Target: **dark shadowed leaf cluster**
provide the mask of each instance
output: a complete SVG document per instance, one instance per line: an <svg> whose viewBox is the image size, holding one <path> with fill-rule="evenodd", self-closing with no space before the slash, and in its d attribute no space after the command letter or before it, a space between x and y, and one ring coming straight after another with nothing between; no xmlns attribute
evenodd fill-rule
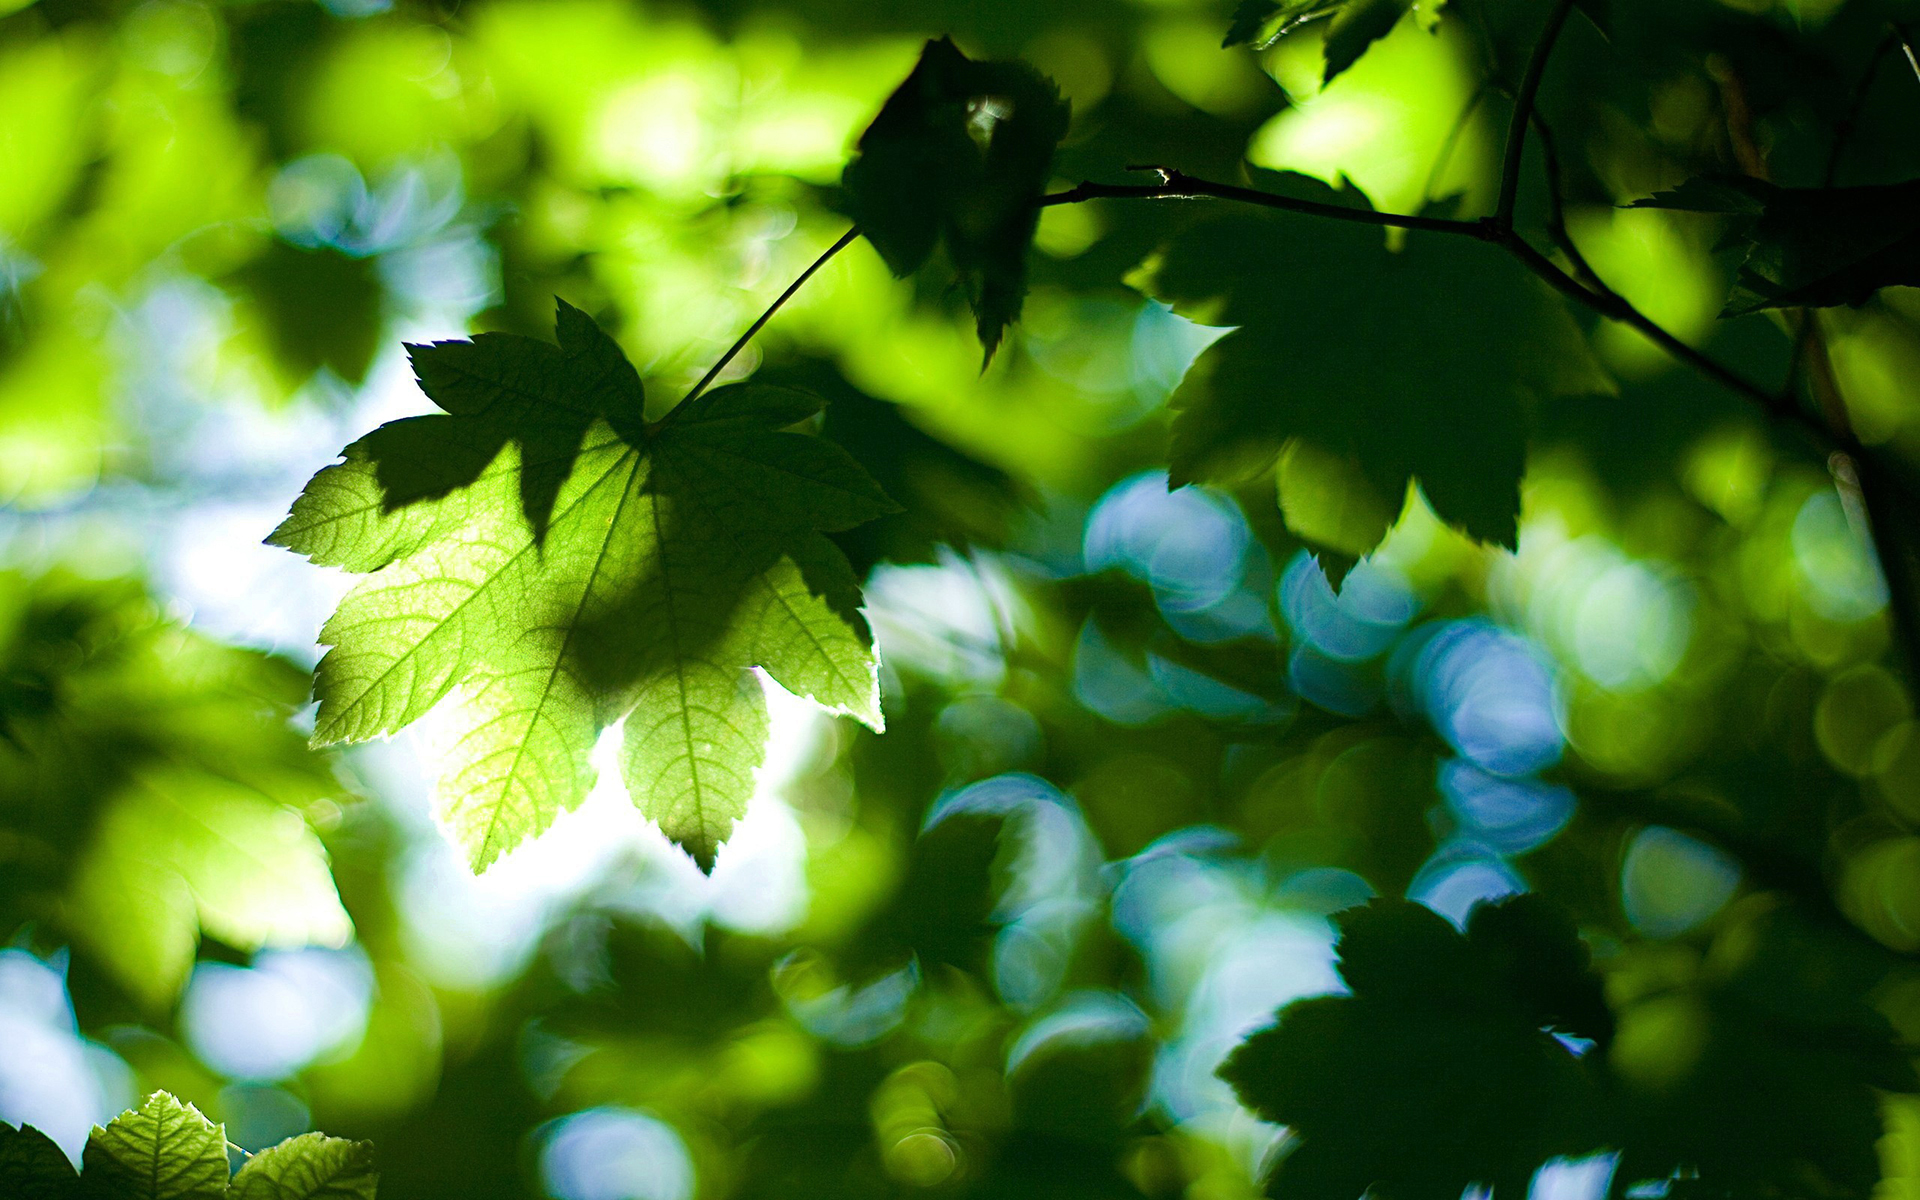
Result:
<svg viewBox="0 0 1920 1200"><path fill-rule="evenodd" d="M1055 85L1023 63L972 61L945 38L928 42L917 65L862 136L843 178L848 212L897 276L915 272L943 243L966 291L989 360L1007 325L1017 318L1026 289L1027 255L1040 212L1034 203L1047 184L1055 149L1067 131L1069 112Z"/></svg>
<svg viewBox="0 0 1920 1200"><path fill-rule="evenodd" d="M1730 317L1772 308L1859 305L1884 286L1920 286L1920 180L1872 187L1787 188L1754 178L1692 179L1678 188L1637 201L1634 206L1719 214L1733 218L1732 237L1745 246L1746 254L1722 315Z"/></svg>
<svg viewBox="0 0 1920 1200"><path fill-rule="evenodd" d="M1004 545L1019 514L1034 501L1027 488L1007 473L922 429L907 409L854 387L833 364L815 359L763 369L755 380L819 395L826 403L819 435L844 448L900 507L900 511L831 535L862 577L876 562L933 562L942 546L964 551L975 545Z"/></svg>
<svg viewBox="0 0 1920 1200"><path fill-rule="evenodd" d="M1621 1178L1639 1180L1687 1176L1687 1194L1714 1197L1801 1194L1865 1198L1881 1179L1882 1102L1887 1093L1911 1093L1920 1083L1892 1025L1860 998L1886 978L1886 962L1846 931L1785 906L1761 903L1721 934L1696 975L1649 988L1624 1007L1610 1062Z"/></svg>
<svg viewBox="0 0 1920 1200"><path fill-rule="evenodd" d="M1612 390L1562 301L1499 251L1461 238L1413 235L1401 250L1390 250L1378 228L1339 222L1239 215L1206 219L1176 237L1149 267L1146 284L1151 293L1197 321L1239 327L1205 352L1176 393L1171 470L1173 482L1235 480L1279 466L1281 504L1290 528L1313 544L1354 556L1368 552L1399 513L1409 482L1417 482L1438 515L1482 541L1513 546L1531 402L1537 397ZM1304 197L1340 203L1340 195L1291 177L1284 182Z"/></svg>

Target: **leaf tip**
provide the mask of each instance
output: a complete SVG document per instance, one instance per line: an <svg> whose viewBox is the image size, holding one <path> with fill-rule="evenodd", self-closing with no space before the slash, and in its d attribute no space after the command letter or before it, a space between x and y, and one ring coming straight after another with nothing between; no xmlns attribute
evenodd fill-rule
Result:
<svg viewBox="0 0 1920 1200"><path fill-rule="evenodd" d="M711 838L701 838L680 841L680 845L703 874L711 877L716 863L719 843Z"/></svg>

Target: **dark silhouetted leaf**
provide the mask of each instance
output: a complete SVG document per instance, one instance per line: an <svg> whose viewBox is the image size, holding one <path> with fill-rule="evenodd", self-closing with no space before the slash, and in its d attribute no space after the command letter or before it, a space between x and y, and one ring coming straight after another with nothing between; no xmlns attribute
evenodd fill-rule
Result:
<svg viewBox="0 0 1920 1200"><path fill-rule="evenodd" d="M1599 997L1572 926L1531 896L1476 909L1464 937L1434 912L1412 902L1380 899L1338 915L1340 970L1353 995L1302 1000L1282 1009L1277 1026L1254 1034L1227 1059L1220 1072L1259 1115L1290 1126L1295 1142L1275 1169L1268 1193L1283 1200L1353 1200L1368 1193L1390 1200L1455 1200L1471 1185L1491 1186L1497 1195L1522 1196L1535 1169L1550 1157L1593 1151L1602 1143L1597 1096L1583 1063L1542 1028L1563 1010Z"/></svg>
<svg viewBox="0 0 1920 1200"><path fill-rule="evenodd" d="M79 1179L70 1162L58 1146L37 1129L27 1125L17 1129L0 1122L0 1195L12 1200L66 1200L77 1195Z"/></svg>
<svg viewBox="0 0 1920 1200"><path fill-rule="evenodd" d="M1022 63L972 62L947 39L928 42L917 65L865 132L843 178L849 213L895 274L905 276L923 265L942 241L966 289L988 360L1006 328L1018 315L1026 288L1027 256L1040 211L1035 205L1049 178L1054 150L1067 131L1069 109L1052 83Z"/></svg>
<svg viewBox="0 0 1920 1200"><path fill-rule="evenodd" d="M1112 993L1077 993L1055 1011L1039 1018L1014 1041L1009 1057L1009 1082L1015 1122L1024 1128L1085 1141L1112 1140L1138 1115L1145 1101L1155 1050L1147 1018L1128 1001Z"/></svg>
<svg viewBox="0 0 1920 1200"><path fill-rule="evenodd" d="M1337 10L1345 0L1291 0L1285 4L1280 0L1242 0L1237 6L1222 44L1223 49L1247 43L1263 50L1301 25Z"/></svg>
<svg viewBox="0 0 1920 1200"><path fill-rule="evenodd" d="M895 967L911 955L926 971L940 965L983 973L987 948L996 928L992 918L995 899L994 863L1000 856L1005 817L965 813L953 815L921 833L913 842L901 883L888 903L875 913L846 966L858 975Z"/></svg>
<svg viewBox="0 0 1920 1200"><path fill-rule="evenodd" d="M1920 285L1920 180L1890 185L1835 188L1783 188L1755 178L1694 179L1673 190L1634 202L1636 206L1730 215L1748 251L1722 316L1737 316L1773 307L1859 305L1881 287Z"/></svg>
<svg viewBox="0 0 1920 1200"><path fill-rule="evenodd" d="M1530 397L1611 390L1563 303L1510 258L1466 239L1413 235L1398 254L1385 248L1378 228L1243 215L1206 220L1175 239L1151 270L1148 289L1183 313L1208 323L1240 326L1203 353L1174 397L1173 482L1234 480L1264 472L1280 460L1281 505L1293 530L1314 544L1355 557L1368 552L1398 514L1409 481L1417 481L1438 515L1482 541L1511 546L1515 539ZM1325 201L1339 198L1318 185L1305 190Z"/></svg>

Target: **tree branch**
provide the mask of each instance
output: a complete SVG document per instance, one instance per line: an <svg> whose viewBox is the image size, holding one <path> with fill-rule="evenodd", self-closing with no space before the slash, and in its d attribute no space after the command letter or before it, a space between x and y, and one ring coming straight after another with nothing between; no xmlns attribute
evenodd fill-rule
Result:
<svg viewBox="0 0 1920 1200"><path fill-rule="evenodd" d="M1920 596L1911 585L1910 564L1887 514L1895 492L1912 502L1914 495L1844 427L1836 428L1796 403L1792 394L1769 390L1672 334L1607 285L1592 268L1566 231L1556 155L1545 123L1530 117L1541 135L1549 169L1550 233L1585 280L1568 273L1496 216L1470 221L1393 214L1308 201L1200 179L1169 169L1155 168L1163 182L1153 185L1109 185L1089 182L1042 198L1041 205L1080 203L1097 199L1224 199L1279 210L1382 227L1414 229L1470 238L1501 247L1554 290L1601 316L1633 327L1677 360L1753 404L1774 421L1795 426L1834 462L1851 464L1889 589L1890 619L1915 678L1920 680Z"/></svg>
<svg viewBox="0 0 1920 1200"><path fill-rule="evenodd" d="M1549 211L1547 225L1549 236L1574 267L1574 272L1581 282L1600 293L1609 290L1573 239L1565 221L1564 187L1556 141L1549 126L1535 111L1529 121L1542 150L1543 172L1546 181Z"/></svg>
<svg viewBox="0 0 1920 1200"><path fill-rule="evenodd" d="M1466 237L1502 247L1555 290L1600 315L1635 327L1674 357L1778 416L1790 415L1780 411L1778 396L1673 336L1609 288L1592 289L1572 277L1510 229L1502 229L1494 216L1474 221L1393 214L1303 200L1200 179L1170 169L1156 168L1165 182L1155 185L1115 185L1087 183L1042 198L1042 205L1079 203L1097 199L1161 200L1207 198L1226 199L1274 209L1382 227L1413 229ZM1827 433L1815 422L1814 432Z"/></svg>
<svg viewBox="0 0 1920 1200"><path fill-rule="evenodd" d="M1526 66L1516 95L1505 144L1497 206L1492 221L1501 230L1512 230L1527 130L1548 59L1574 7L1575 0L1556 0Z"/></svg>
<svg viewBox="0 0 1920 1200"><path fill-rule="evenodd" d="M1148 185L1119 185L1084 182L1067 191L1046 195L1037 202L1042 206L1080 203L1097 199L1171 200L1209 198L1229 200L1269 208L1368 225L1457 234L1492 240L1481 222L1396 214L1293 198L1196 178L1176 170L1159 167L1129 168L1157 173L1161 183Z"/></svg>
<svg viewBox="0 0 1920 1200"><path fill-rule="evenodd" d="M1876 46L1855 86L1846 111L1835 125L1833 138L1822 174L1820 187L1831 187L1835 183L1845 150L1864 111L1872 86L1882 63L1895 47L1904 44L1898 29L1890 31Z"/></svg>
<svg viewBox="0 0 1920 1200"><path fill-rule="evenodd" d="M1852 509L1856 524L1863 516L1868 540L1873 548L1886 589L1890 631L1896 653L1907 664L1910 680L1920 684L1920 589L1916 589L1916 564L1908 552L1902 532L1891 517L1900 506L1897 486L1877 460L1869 458L1852 430L1849 412L1839 388L1815 310L1800 311L1800 344L1806 349L1802 358L1808 385L1842 447L1829 455L1829 470L1843 499Z"/></svg>

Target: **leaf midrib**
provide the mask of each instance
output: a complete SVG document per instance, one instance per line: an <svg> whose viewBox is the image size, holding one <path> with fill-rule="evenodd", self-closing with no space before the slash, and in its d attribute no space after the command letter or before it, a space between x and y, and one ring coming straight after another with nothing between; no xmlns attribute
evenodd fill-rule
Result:
<svg viewBox="0 0 1920 1200"><path fill-rule="evenodd" d="M580 619L608 556L607 551L616 532L620 529L624 512L633 493L638 464L638 454L622 457L621 462L631 460L633 467L621 489L619 499L589 573L546 678L539 701L531 707L527 733L517 740L513 758L502 785L502 798L493 804L484 839L475 858L485 859L487 850L492 845L499 819L506 806L504 798L511 786L532 736L532 732L565 660L568 648L579 628ZM610 471L586 490L588 495L596 491L615 471Z"/></svg>
<svg viewBox="0 0 1920 1200"><path fill-rule="evenodd" d="M470 604L496 584L501 576L530 552L538 552L541 544L529 538L526 544L512 554L437 622L429 632L398 655L349 703L325 723L328 730L335 728L354 712L405 662L409 661L426 643L452 623ZM586 486L579 497L569 502L550 522L549 530L566 520L587 501L612 474L638 457L640 453L629 446L594 482ZM326 745L342 740L323 733L317 723L313 741L314 745Z"/></svg>

